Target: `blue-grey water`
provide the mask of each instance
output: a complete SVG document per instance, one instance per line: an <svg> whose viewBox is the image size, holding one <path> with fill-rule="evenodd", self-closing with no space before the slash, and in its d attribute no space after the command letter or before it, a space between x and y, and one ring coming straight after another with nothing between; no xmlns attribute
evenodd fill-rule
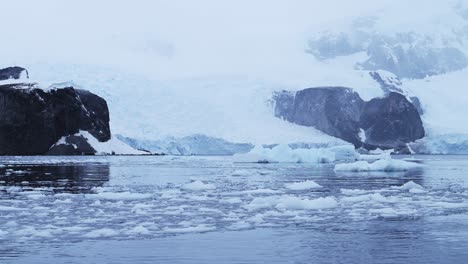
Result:
<svg viewBox="0 0 468 264"><path fill-rule="evenodd" d="M259 164L235 163L228 157L0 157L0 263L468 263L468 156L411 156L412 161L424 164L422 168L404 172L337 173L333 171L334 164ZM321 188L289 188L289 183L315 181ZM423 187L400 188L411 181Z"/></svg>

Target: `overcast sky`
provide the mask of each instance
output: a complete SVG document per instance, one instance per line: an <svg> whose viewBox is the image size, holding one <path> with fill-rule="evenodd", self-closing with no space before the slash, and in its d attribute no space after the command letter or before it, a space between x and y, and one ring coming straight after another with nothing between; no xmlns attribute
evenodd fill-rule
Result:
<svg viewBox="0 0 468 264"><path fill-rule="evenodd" d="M3 12L0 21L4 26L0 55L23 64L30 60L59 60L124 67L138 69L156 70L163 76L225 74L240 72L269 71L283 71L300 66L313 58L304 55L307 38L314 33L335 24L339 21L349 21L354 17L371 15L386 9L395 9L395 2L400 2L399 11L404 14L395 20L412 18L404 12L414 12L407 0L352 0L238 0L234 1L204 0L142 0L138 1L114 0L82 0L78 1L44 0L12 1L2 5ZM448 1L440 0L429 5L419 5L423 13L427 13L423 8L431 7ZM412 6L416 6L426 1L414 0Z"/></svg>

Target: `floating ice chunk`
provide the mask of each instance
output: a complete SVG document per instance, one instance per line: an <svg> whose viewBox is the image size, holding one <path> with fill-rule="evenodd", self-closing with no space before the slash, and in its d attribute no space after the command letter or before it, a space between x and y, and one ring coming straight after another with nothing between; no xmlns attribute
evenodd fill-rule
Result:
<svg viewBox="0 0 468 264"><path fill-rule="evenodd" d="M315 189L322 188L322 186L311 180L307 180L307 181L285 184L285 186L287 189L297 191Z"/></svg>
<svg viewBox="0 0 468 264"><path fill-rule="evenodd" d="M104 228L100 229L97 229L89 232L83 235L84 237L88 238L92 238L109 237L116 236L120 233L116 231L116 230L108 228Z"/></svg>
<svg viewBox="0 0 468 264"><path fill-rule="evenodd" d="M234 204L238 204L242 203L242 200L238 197L233 197L235 198L223 199L225 200L220 200L221 203Z"/></svg>
<svg viewBox="0 0 468 264"><path fill-rule="evenodd" d="M96 199L109 200L120 200L118 201L127 200L138 200L151 198L154 195L150 193L142 193L122 192L101 192L103 193L93 194L89 194L85 196L88 198Z"/></svg>
<svg viewBox="0 0 468 264"><path fill-rule="evenodd" d="M211 225L204 224L200 224L200 225L190 227L174 228L164 228L163 231L167 233L191 233L196 232L196 233L212 231L216 229L216 227Z"/></svg>
<svg viewBox="0 0 468 264"><path fill-rule="evenodd" d="M271 196L267 197L259 197L255 198L247 205L244 207L250 211L256 210L264 208L272 207L278 204L278 201L279 197L277 196Z"/></svg>
<svg viewBox="0 0 468 264"><path fill-rule="evenodd" d="M276 206L277 209L281 209L304 210L310 210L327 209L336 207L338 204L334 197L328 197L313 199L312 200L308 199L302 199L297 197L293 197L289 196L290 197L282 197L279 202Z"/></svg>
<svg viewBox="0 0 468 264"><path fill-rule="evenodd" d="M380 203L397 203L398 201L399 200L395 197L391 196L384 196L379 193L373 193L369 194L343 197L339 201L346 203L358 203L363 202L372 201Z"/></svg>
<svg viewBox="0 0 468 264"><path fill-rule="evenodd" d="M399 187L400 190L409 191L412 193L418 193L417 189L418 190L424 192L425 192L425 188L420 185L415 183L416 182L410 181Z"/></svg>
<svg viewBox="0 0 468 264"><path fill-rule="evenodd" d="M409 192L415 194L419 194L428 192L426 190L418 189L414 188L416 189L410 189Z"/></svg>
<svg viewBox="0 0 468 264"><path fill-rule="evenodd" d="M20 208L5 206L0 205L0 211L22 211L22 209Z"/></svg>
<svg viewBox="0 0 468 264"><path fill-rule="evenodd" d="M386 207L388 208L370 209L369 208L369 213L373 214L377 214L381 216L386 217L398 216L398 211L393 208L390 208Z"/></svg>
<svg viewBox="0 0 468 264"><path fill-rule="evenodd" d="M269 197L258 197L251 201L252 202L244 207L251 211L259 209L273 207L284 210L313 210L333 208L339 205L334 197L328 197L313 199L302 199L298 197L294 196L271 196Z"/></svg>
<svg viewBox="0 0 468 264"><path fill-rule="evenodd" d="M364 161L359 161L352 163L336 164L334 170L335 172L344 171L357 172L370 171L370 165L368 162Z"/></svg>
<svg viewBox="0 0 468 264"><path fill-rule="evenodd" d="M286 144L283 144L270 148L259 146L254 147L251 151L245 154L236 154L233 158L235 162L243 162L266 163L324 163L331 162L335 161L335 153L328 149L316 148L318 149L293 149Z"/></svg>
<svg viewBox="0 0 468 264"><path fill-rule="evenodd" d="M279 193L281 192L277 190L267 189L255 189L251 190L247 190L239 192L236 193L249 194L254 194L252 195L259 194L274 194Z"/></svg>
<svg viewBox="0 0 468 264"><path fill-rule="evenodd" d="M359 155L355 150L355 147L352 145L344 145L342 146L338 146L329 148L329 150L335 153L335 160L338 161L354 161L358 159Z"/></svg>
<svg viewBox="0 0 468 264"><path fill-rule="evenodd" d="M135 235L149 235L151 233L148 229L141 225L139 225L135 227L128 231L127 232L128 234Z"/></svg>
<svg viewBox="0 0 468 264"><path fill-rule="evenodd" d="M230 175L235 176L247 176L251 174L252 174L252 173L246 170L237 170L235 171Z"/></svg>
<svg viewBox="0 0 468 264"><path fill-rule="evenodd" d="M212 190L216 189L216 186L212 184L206 184L199 180L197 180L190 183L185 184L180 188L184 190L197 191Z"/></svg>
<svg viewBox="0 0 468 264"><path fill-rule="evenodd" d="M341 172L345 171L350 172L357 172L378 171L392 172L397 171L407 171L413 169L420 168L423 166L420 164L414 163L401 160L389 159L381 159L369 164L367 161L358 161L353 163L337 164L335 166L335 172Z"/></svg>
<svg viewBox="0 0 468 264"><path fill-rule="evenodd" d="M340 192L345 195L359 195L367 193L367 191L366 190L356 189L342 189L344 188L340 189Z"/></svg>
<svg viewBox="0 0 468 264"><path fill-rule="evenodd" d="M48 230L37 230L36 228L32 227L28 226L30 227L26 227L17 231L16 231L15 235L21 237L32 237L49 238L53 236L51 232Z"/></svg>
<svg viewBox="0 0 468 264"><path fill-rule="evenodd" d="M252 225L249 223L244 221L240 221L235 223L230 226L227 227L228 230L241 230L248 229L252 228Z"/></svg>

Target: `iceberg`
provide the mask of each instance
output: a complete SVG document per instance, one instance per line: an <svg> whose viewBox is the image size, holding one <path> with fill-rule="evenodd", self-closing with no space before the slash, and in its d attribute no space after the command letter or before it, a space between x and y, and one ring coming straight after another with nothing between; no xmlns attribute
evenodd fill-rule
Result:
<svg viewBox="0 0 468 264"><path fill-rule="evenodd" d="M390 159L380 159L372 163L365 161L359 161L352 163L336 164L334 170L336 172L361 172L378 171L391 172L402 171L406 171L414 169L421 168L423 165L415 163L402 160Z"/></svg>
<svg viewBox="0 0 468 264"><path fill-rule="evenodd" d="M234 162L270 163L330 163L338 160L347 161L356 160L357 154L352 146L347 145L328 148L313 148L309 149L301 148L292 148L286 144L281 144L272 147L258 146L260 145L255 146L250 152L243 154L237 154L233 156Z"/></svg>

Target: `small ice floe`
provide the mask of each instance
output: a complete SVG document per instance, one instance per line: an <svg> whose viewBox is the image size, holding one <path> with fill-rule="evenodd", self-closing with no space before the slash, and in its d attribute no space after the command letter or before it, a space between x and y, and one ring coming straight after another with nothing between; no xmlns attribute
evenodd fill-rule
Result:
<svg viewBox="0 0 468 264"><path fill-rule="evenodd" d="M97 229L89 232L83 235L83 237L89 238L93 238L110 237L116 236L120 233L116 231L116 230L108 228L104 228L100 229Z"/></svg>
<svg viewBox="0 0 468 264"><path fill-rule="evenodd" d="M312 210L327 209L336 207L338 204L334 197L326 197L314 199L302 199L298 197L283 197L276 206L277 209L296 210Z"/></svg>
<svg viewBox="0 0 468 264"><path fill-rule="evenodd" d="M359 161L352 163L336 164L334 170L336 172L358 172L379 171L391 172L402 171L406 171L414 169L420 168L424 165L405 161L401 160L389 159L381 159L374 162L370 163L366 161Z"/></svg>
<svg viewBox="0 0 468 264"><path fill-rule="evenodd" d="M127 234L134 235L148 235L152 233L148 230L148 229L141 225L138 225L131 229L126 232Z"/></svg>
<svg viewBox="0 0 468 264"><path fill-rule="evenodd" d="M284 210L316 210L333 208L339 205L334 197L322 197L315 199L304 199L294 196L272 196L268 197L258 197L254 199L247 205L244 207L250 211L258 210L264 208L269 208L273 207L277 209Z"/></svg>
<svg viewBox="0 0 468 264"><path fill-rule="evenodd" d="M410 181L399 187L398 188L403 191L407 191L411 193L423 193L427 192L424 187L412 181Z"/></svg>
<svg viewBox="0 0 468 264"><path fill-rule="evenodd" d="M290 183L286 184L285 183L285 188L295 191L300 191L313 189L317 189L322 188L322 186L311 180L306 180L308 181Z"/></svg>
<svg viewBox="0 0 468 264"><path fill-rule="evenodd" d="M246 170L237 170L231 173L233 174L230 175L235 176L247 176L251 174L252 174L252 173Z"/></svg>
<svg viewBox="0 0 468 264"><path fill-rule="evenodd" d="M167 227L163 229L163 232L168 233L198 233L211 231L216 230L216 227L211 225L204 224L200 224L200 225L188 227L172 228Z"/></svg>
<svg viewBox="0 0 468 264"><path fill-rule="evenodd" d="M181 189L191 191L197 191L212 190L216 189L216 186L213 184L206 183L208 184L206 184L199 180L198 180L185 184L181 187Z"/></svg>
<svg viewBox="0 0 468 264"><path fill-rule="evenodd" d="M150 193L143 193L123 192L101 192L103 193L91 194L86 195L87 198L103 200L116 200L120 201L125 200L138 200L147 199L151 198L154 195Z"/></svg>
<svg viewBox="0 0 468 264"><path fill-rule="evenodd" d="M238 197L232 197L234 198L229 198L221 200L220 201L221 203L232 204L241 204L242 202L242 200Z"/></svg>
<svg viewBox="0 0 468 264"><path fill-rule="evenodd" d="M351 196L354 195L360 195L365 194L369 191L358 189L347 189L341 188L340 191L343 195Z"/></svg>

